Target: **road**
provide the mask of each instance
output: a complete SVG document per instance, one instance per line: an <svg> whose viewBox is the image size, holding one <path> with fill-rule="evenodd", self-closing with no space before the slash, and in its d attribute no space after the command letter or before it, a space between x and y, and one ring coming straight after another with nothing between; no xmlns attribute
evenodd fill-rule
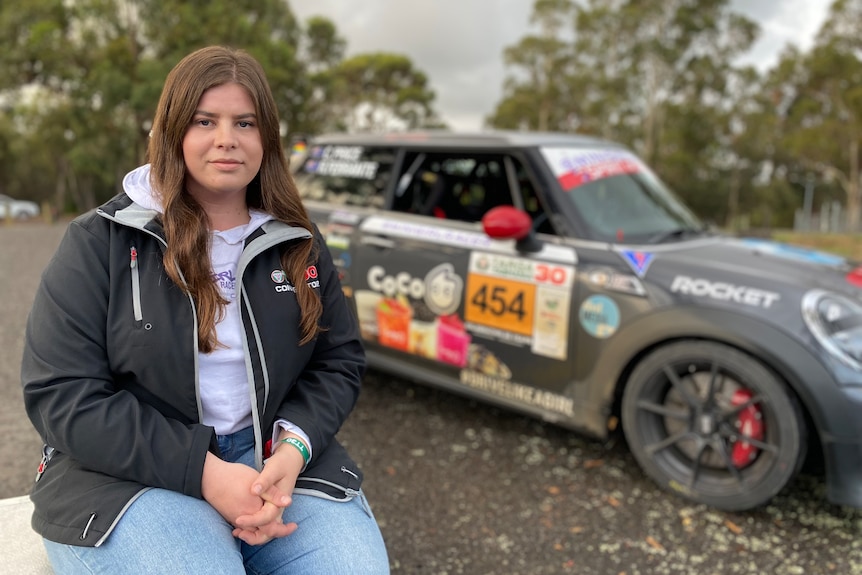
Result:
<svg viewBox="0 0 862 575"><path fill-rule="evenodd" d="M747 574L862 574L862 511L825 503L822 477L804 474L767 506L748 513L724 513L686 502L657 488L642 474L620 438L603 444L563 429L438 390L372 371L366 378L358 405L339 436L366 473L365 489L387 542L393 574L475 575L536 574L623 575L681 574L716 575ZM0 498L25 494L35 473L40 444L23 411L18 374L24 323L40 273L60 240L65 226L30 223L0 226L0 435Z"/></svg>

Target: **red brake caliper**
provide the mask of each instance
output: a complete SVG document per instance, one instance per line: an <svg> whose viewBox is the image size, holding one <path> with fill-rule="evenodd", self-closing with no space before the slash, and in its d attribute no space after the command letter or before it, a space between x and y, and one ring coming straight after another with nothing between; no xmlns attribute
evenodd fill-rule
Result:
<svg viewBox="0 0 862 575"><path fill-rule="evenodd" d="M740 434L753 439L762 440L764 435L763 423L759 406L753 404L746 407L737 415L737 428ZM731 459L736 468L741 469L753 462L760 450L747 441L741 439L731 443ZM750 401L753 395L748 389L740 388L734 392L730 402L734 406L738 406Z"/></svg>

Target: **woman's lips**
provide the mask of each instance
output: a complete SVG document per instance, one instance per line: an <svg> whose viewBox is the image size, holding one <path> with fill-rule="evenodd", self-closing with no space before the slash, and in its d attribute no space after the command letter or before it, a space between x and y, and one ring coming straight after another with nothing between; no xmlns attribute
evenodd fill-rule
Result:
<svg viewBox="0 0 862 575"><path fill-rule="evenodd" d="M234 160L220 160L222 159L212 161L211 164L219 169L228 170L234 169L242 165L242 163L238 161Z"/></svg>

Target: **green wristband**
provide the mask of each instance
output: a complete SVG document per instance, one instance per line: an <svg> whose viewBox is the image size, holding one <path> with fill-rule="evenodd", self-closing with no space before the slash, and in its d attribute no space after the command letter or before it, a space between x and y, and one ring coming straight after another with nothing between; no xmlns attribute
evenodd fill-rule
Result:
<svg viewBox="0 0 862 575"><path fill-rule="evenodd" d="M304 462L306 465L310 457L310 453L308 449L302 441L296 438L292 437L281 439L279 443L284 443L289 444L295 447L301 454Z"/></svg>

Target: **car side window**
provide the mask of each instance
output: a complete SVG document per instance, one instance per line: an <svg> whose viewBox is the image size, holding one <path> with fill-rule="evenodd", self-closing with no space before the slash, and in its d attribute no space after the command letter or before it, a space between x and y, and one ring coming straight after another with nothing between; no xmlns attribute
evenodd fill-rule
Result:
<svg viewBox="0 0 862 575"><path fill-rule="evenodd" d="M385 189L392 172L396 153L393 148L344 145L317 145L308 150L307 156L296 171L295 176L300 194L303 199L327 202L331 204L381 208L385 206Z"/></svg>
<svg viewBox="0 0 862 575"><path fill-rule="evenodd" d="M509 156L506 161L512 177L516 183L517 191L521 201L519 207L527 212L533 221L533 229L538 233L555 234L550 213L541 200L532 179L522 162Z"/></svg>
<svg viewBox="0 0 862 575"><path fill-rule="evenodd" d="M414 152L407 155L404 164L406 168L398 183L393 204L393 210L469 222L478 222L487 211L494 207L502 205L515 205L513 194L506 175L506 170L502 156L490 154L443 154Z"/></svg>

